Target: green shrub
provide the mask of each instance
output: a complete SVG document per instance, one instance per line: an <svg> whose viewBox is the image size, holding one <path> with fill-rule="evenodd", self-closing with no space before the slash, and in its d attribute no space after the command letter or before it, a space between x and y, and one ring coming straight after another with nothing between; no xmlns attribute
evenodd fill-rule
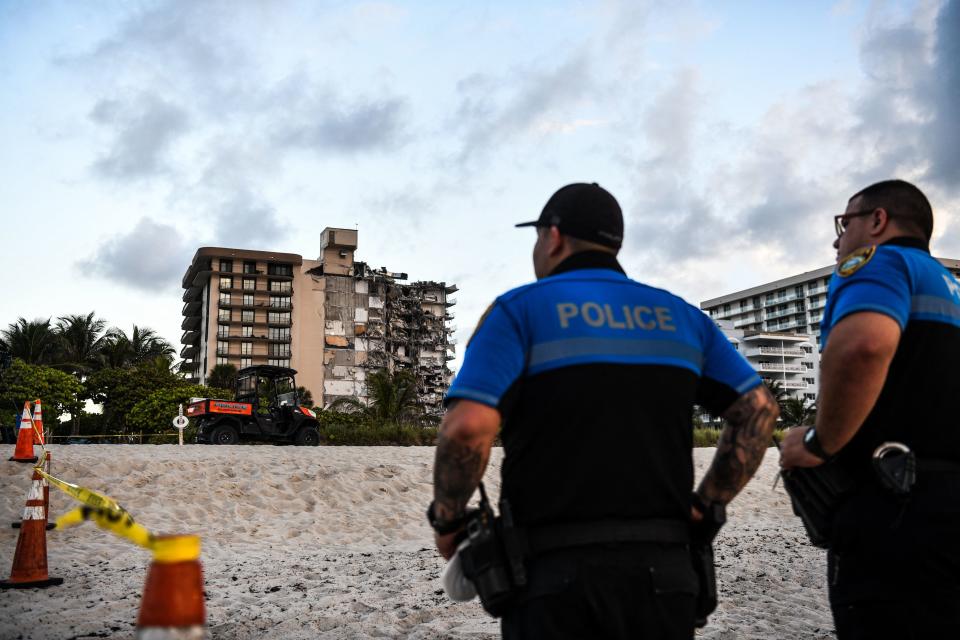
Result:
<svg viewBox="0 0 960 640"><path fill-rule="evenodd" d="M716 447L722 431L720 428L694 428L693 433L693 447ZM773 439L778 443L780 443L785 432L785 429L775 429L773 433Z"/></svg>

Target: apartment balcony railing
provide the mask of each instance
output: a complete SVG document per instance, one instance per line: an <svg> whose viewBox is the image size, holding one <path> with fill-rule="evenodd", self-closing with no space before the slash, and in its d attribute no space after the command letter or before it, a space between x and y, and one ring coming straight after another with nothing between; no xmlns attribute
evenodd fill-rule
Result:
<svg viewBox="0 0 960 640"><path fill-rule="evenodd" d="M804 381L788 380L777 378L763 378L764 381L768 383L777 382L784 389L805 389L809 387L808 383Z"/></svg>
<svg viewBox="0 0 960 640"><path fill-rule="evenodd" d="M802 297L795 294L791 294L786 296L766 299L763 304L764 308L775 305L802 299Z"/></svg>
<svg viewBox="0 0 960 640"><path fill-rule="evenodd" d="M779 318L780 317L792 315L799 313L803 313L805 309L801 308L793 307L793 308L772 312L766 312L765 317L767 319Z"/></svg>
<svg viewBox="0 0 960 640"><path fill-rule="evenodd" d="M793 372L802 372L806 369L800 365L777 363L758 363L757 367L759 371Z"/></svg>
<svg viewBox="0 0 960 640"><path fill-rule="evenodd" d="M270 301L267 308L280 309L291 309L292 307L291 301L287 297L283 300L278 300Z"/></svg>
<svg viewBox="0 0 960 640"><path fill-rule="evenodd" d="M768 355L794 357L802 357L804 354L803 350L798 348L790 348L768 347L761 346L753 350L748 350L747 355Z"/></svg>

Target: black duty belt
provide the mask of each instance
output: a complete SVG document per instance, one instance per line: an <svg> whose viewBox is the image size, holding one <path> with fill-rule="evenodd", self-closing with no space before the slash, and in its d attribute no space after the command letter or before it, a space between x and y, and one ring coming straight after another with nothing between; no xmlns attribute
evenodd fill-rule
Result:
<svg viewBox="0 0 960 640"><path fill-rule="evenodd" d="M960 462L951 460L924 458L917 458L917 467L920 472L949 473L960 473Z"/></svg>
<svg viewBox="0 0 960 640"><path fill-rule="evenodd" d="M648 542L686 544L690 542L690 524L684 521L668 519L646 519L642 520L605 520L580 523L562 524L526 529L526 546L530 553L535 554L566 548L615 543L639 543Z"/></svg>

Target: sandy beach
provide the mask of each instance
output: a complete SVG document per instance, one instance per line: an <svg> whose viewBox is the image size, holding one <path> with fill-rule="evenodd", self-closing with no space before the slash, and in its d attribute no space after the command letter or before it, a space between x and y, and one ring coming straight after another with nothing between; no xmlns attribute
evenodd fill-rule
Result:
<svg viewBox="0 0 960 640"><path fill-rule="evenodd" d="M196 533L202 537L208 624L211 638L498 638L500 626L475 602L454 605L444 596L438 579L443 566L423 514L432 494L433 447L346 447L51 445L54 476L112 496L153 533ZM825 584L823 551L810 547L781 487L771 490L776 470L776 451L770 450L758 475L729 509L730 522L720 535L716 548L721 595L720 607L697 637L717 639L750 638L833 638ZM48 532L50 575L65 578L64 585L43 590L0 591L0 639L131 638L150 553L87 523L74 529ZM7 578L18 533L8 523L19 520L29 485L28 465L0 461L0 572ZM62 514L78 503L51 487L52 518ZM486 480L493 497L497 494L501 450L495 450ZM714 450L695 450L698 475L704 471Z"/></svg>

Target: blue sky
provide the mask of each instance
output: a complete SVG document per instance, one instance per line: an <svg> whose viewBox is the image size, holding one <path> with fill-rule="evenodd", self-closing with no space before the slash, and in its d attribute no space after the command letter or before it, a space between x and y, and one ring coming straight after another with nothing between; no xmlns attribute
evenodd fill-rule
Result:
<svg viewBox="0 0 960 640"><path fill-rule="evenodd" d="M0 304L0 322L94 310L115 326L147 325L179 344L180 278L199 245L273 249L316 257L324 226L360 227L358 258L421 278L458 283L457 326L462 345L486 305L501 291L531 279L532 231L512 229L513 222L535 218L552 191L571 181L598 181L620 199L628 230L621 261L635 278L672 289L693 303L832 262L832 219L852 193L874 181L896 176L916 181L931 197L938 220L933 253L960 259L960 237L954 225L960 179L960 138L954 106L960 101L960 2L524 2L37 2L0 0L0 215L8 234L0 264L8 274L31 273L31 278L8 278Z"/></svg>

